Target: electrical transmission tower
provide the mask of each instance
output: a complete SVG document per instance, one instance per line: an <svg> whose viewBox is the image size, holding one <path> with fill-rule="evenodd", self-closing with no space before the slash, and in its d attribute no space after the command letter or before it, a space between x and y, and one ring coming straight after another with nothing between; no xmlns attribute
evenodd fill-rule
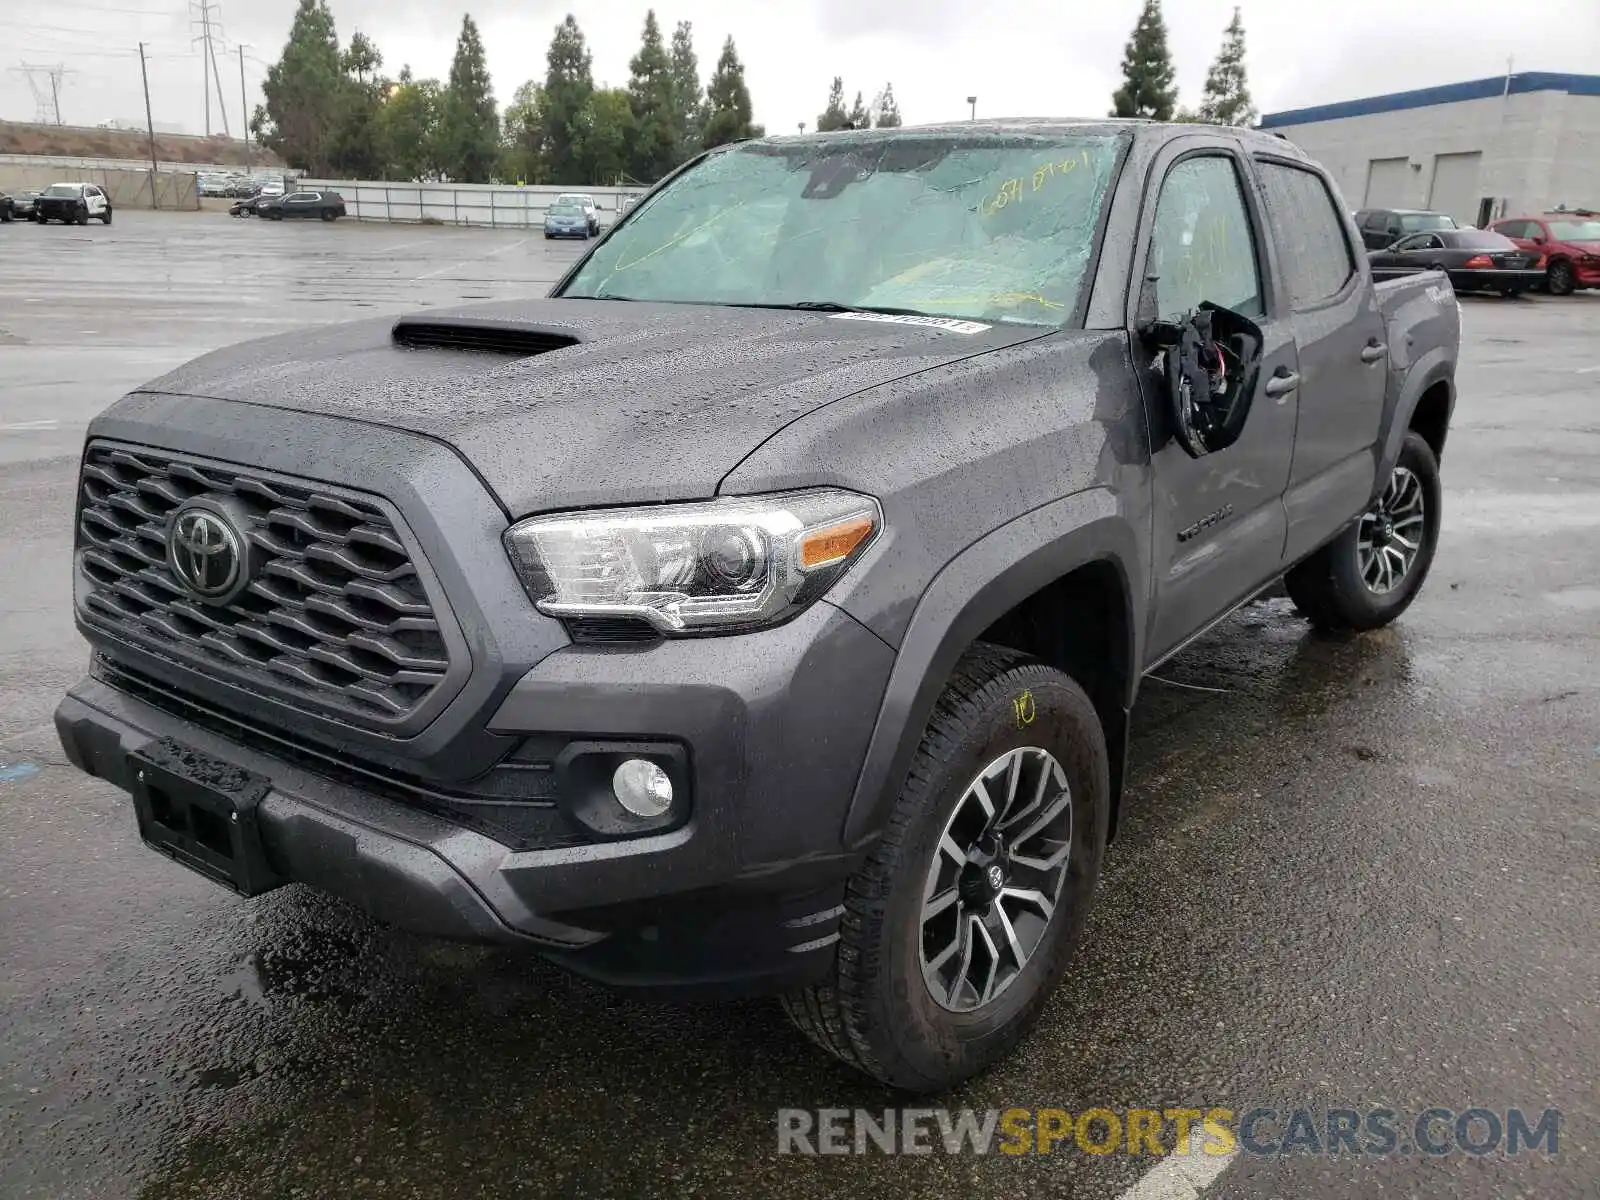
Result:
<svg viewBox="0 0 1600 1200"><path fill-rule="evenodd" d="M11 68L25 75L36 101L36 123L62 125L59 98L62 83L66 76L74 73L65 69L64 64L38 65L23 62L19 68Z"/></svg>
<svg viewBox="0 0 1600 1200"><path fill-rule="evenodd" d="M200 33L192 39L192 44L202 45L202 62L205 79L205 106L206 136L211 136L211 95L214 84L216 92L217 102L225 135L231 136L216 58L216 44L223 40L220 5L216 0L190 0L191 26L198 22Z"/></svg>

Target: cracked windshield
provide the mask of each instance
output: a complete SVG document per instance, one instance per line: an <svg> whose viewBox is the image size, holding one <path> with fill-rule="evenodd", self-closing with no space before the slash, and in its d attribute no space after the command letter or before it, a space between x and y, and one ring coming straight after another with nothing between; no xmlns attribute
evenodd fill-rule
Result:
<svg viewBox="0 0 1600 1200"><path fill-rule="evenodd" d="M1075 308L1094 247L1101 208L1122 141L1118 136L958 138L902 135L804 144L746 145L713 156L660 193L597 249L564 292L566 296L753 306L881 309L1000 322L1058 326Z"/></svg>

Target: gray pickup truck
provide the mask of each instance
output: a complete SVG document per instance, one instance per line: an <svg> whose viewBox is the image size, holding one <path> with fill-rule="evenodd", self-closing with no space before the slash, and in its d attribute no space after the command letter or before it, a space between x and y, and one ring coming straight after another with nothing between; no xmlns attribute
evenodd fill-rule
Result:
<svg viewBox="0 0 1600 1200"><path fill-rule="evenodd" d="M93 661L55 717L70 760L128 792L147 844L246 896L294 881L339 894L389 923L434 935L520 943L595 979L685 993L776 992L798 1027L837 1057L899 1088L937 1091L988 1066L1017 1045L1068 968L1118 816L1131 711L1142 676L1279 578L1313 626L1364 631L1394 620L1423 585L1441 528L1439 466L1453 405L1460 310L1442 275L1373 283L1359 237L1327 175L1287 142L1251 131L1130 122L1000 122L753 140L700 155L636 205L546 296L301 331L210 354L120 399L89 426L76 517L75 604Z"/></svg>

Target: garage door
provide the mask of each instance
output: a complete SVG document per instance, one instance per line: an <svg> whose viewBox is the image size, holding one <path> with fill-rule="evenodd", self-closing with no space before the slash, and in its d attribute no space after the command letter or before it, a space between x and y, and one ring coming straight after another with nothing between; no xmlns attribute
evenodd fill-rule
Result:
<svg viewBox="0 0 1600 1200"><path fill-rule="evenodd" d="M1408 158L1401 157L1370 160L1365 197L1363 207L1370 208L1395 208L1411 207L1410 189L1411 175Z"/></svg>
<svg viewBox="0 0 1600 1200"><path fill-rule="evenodd" d="M1428 208L1450 214L1461 224L1473 224L1477 220L1479 205L1478 182L1481 152L1440 154L1435 158L1433 175L1428 202Z"/></svg>

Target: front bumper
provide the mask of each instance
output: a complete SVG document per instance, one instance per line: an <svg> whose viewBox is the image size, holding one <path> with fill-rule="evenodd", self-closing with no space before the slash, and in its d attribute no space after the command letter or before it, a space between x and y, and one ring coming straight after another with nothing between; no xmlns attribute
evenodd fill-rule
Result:
<svg viewBox="0 0 1600 1200"><path fill-rule="evenodd" d="M430 936L523 943L592 978L677 992L754 993L782 990L820 977L831 961L847 878L859 859L841 845L841 829L893 656L886 645L839 609L820 603L782 627L740 637L681 640L625 649L573 646L551 654L514 685L489 723L494 735L594 742L669 739L686 746L693 768L688 820L666 832L610 841L569 839L548 848L519 850L461 821L401 801L349 774L335 775L200 724L93 676L74 687L57 710L56 726L69 759L82 769L131 792L130 755L165 737L271 781L255 813L267 859L278 876L344 897L380 920Z"/></svg>

